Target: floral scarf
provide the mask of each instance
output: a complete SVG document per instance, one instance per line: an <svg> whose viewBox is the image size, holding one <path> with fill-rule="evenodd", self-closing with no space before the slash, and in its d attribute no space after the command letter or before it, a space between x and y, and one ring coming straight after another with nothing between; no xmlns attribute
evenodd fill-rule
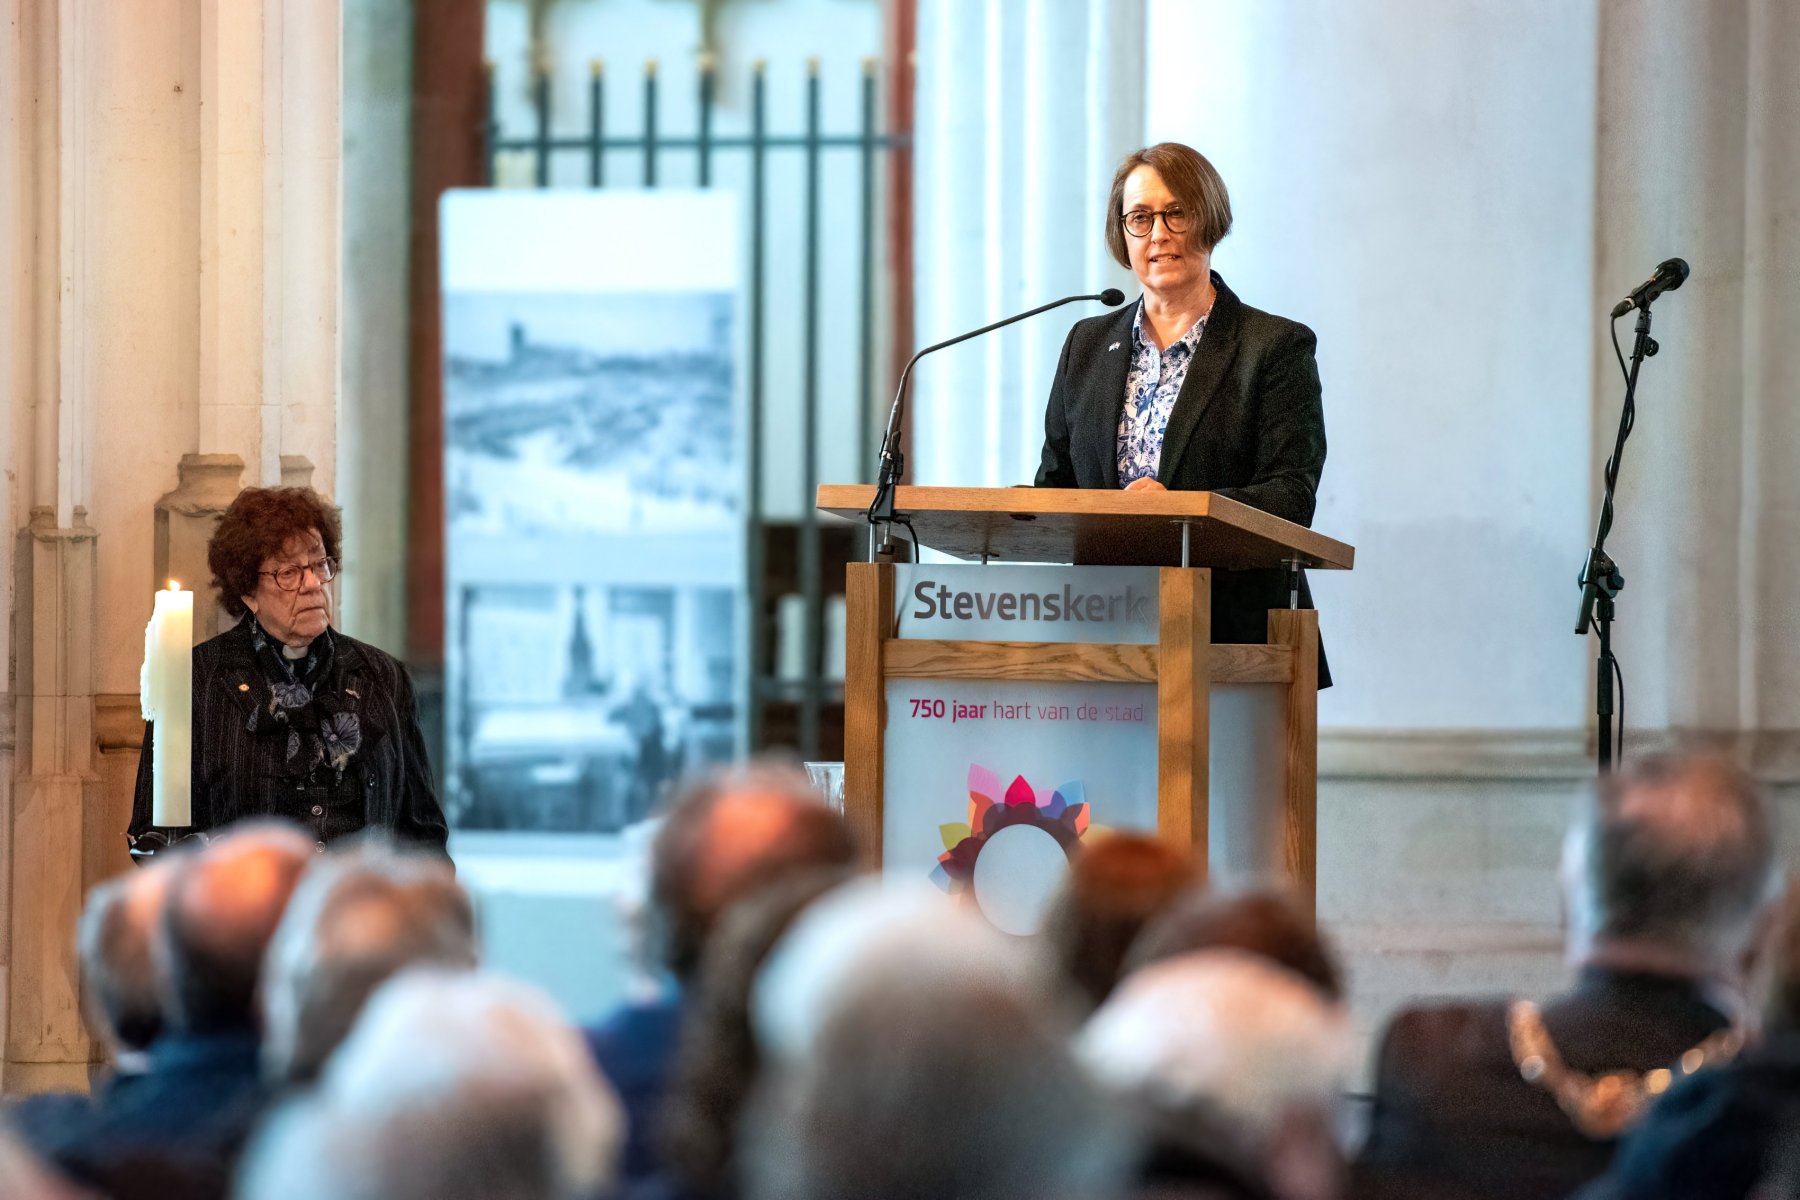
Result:
<svg viewBox="0 0 1800 1200"><path fill-rule="evenodd" d="M346 709L346 701L333 690L336 681L331 672L335 647L329 628L312 642L303 658L290 659L282 653L281 644L264 631L254 615L247 616L255 658L270 689L267 702L252 709L246 728L251 733L287 730L285 765L290 776L305 778L321 767L329 768L340 780L352 756L360 749L362 739L358 714Z"/></svg>

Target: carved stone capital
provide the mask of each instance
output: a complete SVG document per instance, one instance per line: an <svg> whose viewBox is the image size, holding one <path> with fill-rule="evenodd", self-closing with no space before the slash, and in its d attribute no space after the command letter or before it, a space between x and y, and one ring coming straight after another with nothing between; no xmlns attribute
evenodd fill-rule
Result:
<svg viewBox="0 0 1800 1200"><path fill-rule="evenodd" d="M236 454L185 454L179 462L177 487L157 501L154 511L153 569L152 589L161 588L174 579L195 593L195 641L205 640L220 631L225 620L211 585L212 574L208 561L208 545L222 515L241 490L245 461Z"/></svg>
<svg viewBox="0 0 1800 1200"><path fill-rule="evenodd" d="M310 459L302 455L281 455L279 459L281 486L311 488L314 466Z"/></svg>
<svg viewBox="0 0 1800 1200"><path fill-rule="evenodd" d="M155 509L159 515L167 512L189 517L210 517L214 519L221 515L242 488L242 480L245 464L241 456L234 454L185 454L179 462L177 487L156 501Z"/></svg>
<svg viewBox="0 0 1800 1200"><path fill-rule="evenodd" d="M27 533L34 541L47 544L68 544L96 540L97 532L87 521L87 512L84 506L74 506L72 526L65 528L57 526L55 508L51 506L33 506L30 511Z"/></svg>

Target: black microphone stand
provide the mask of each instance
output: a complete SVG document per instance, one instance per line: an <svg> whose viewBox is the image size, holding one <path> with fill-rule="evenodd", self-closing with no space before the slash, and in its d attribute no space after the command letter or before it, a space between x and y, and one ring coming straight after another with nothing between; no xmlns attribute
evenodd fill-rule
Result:
<svg viewBox="0 0 1800 1200"><path fill-rule="evenodd" d="M1598 720L1598 765L1601 775L1612 771L1614 755L1614 681L1620 670L1612 650L1611 633L1617 595L1624 585L1624 577L1604 546L1613 523L1615 492L1624 446L1635 422L1635 390L1642 361L1657 354L1658 344L1650 337L1651 311L1648 303L1640 305L1634 346L1626 376L1626 389L1615 446L1604 470L1604 492L1595 538L1579 579L1583 592L1575 633L1585 636L1591 623L1598 635L1599 647L1596 668L1596 713ZM1621 748L1624 730L1618 729Z"/></svg>

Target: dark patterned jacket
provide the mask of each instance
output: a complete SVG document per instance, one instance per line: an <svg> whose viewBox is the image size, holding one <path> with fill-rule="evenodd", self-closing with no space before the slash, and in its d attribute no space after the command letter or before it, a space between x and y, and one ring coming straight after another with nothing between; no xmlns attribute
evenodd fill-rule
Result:
<svg viewBox="0 0 1800 1200"><path fill-rule="evenodd" d="M1428 1197L1434 1200L1560 1200L1605 1171L1617 1142L1583 1135L1548 1092L1524 1080L1514 1062L1507 1025L1508 1001L1411 1008L1393 1019L1378 1051L1369 1135L1358 1161L1351 1195L1357 1200ZM1695 981L1588 966L1572 991L1542 1006L1542 1020L1568 1067L1592 1075L1615 1071L1641 1072L1672 1066L1683 1053L1729 1024L1728 1018Z"/></svg>
<svg viewBox="0 0 1800 1200"><path fill-rule="evenodd" d="M300 777L285 767L288 729L265 721L252 733L252 714L271 705L271 685L255 657L248 620L194 648L193 670L192 823L202 833L254 815L296 820L310 831L321 845L369 826L390 828L398 839L444 851L448 828L437 798L408 672L393 656L333 630L333 660L314 690L338 711L355 714L361 743L341 774L324 765ZM129 835L134 840L151 829L152 737L146 724Z"/></svg>

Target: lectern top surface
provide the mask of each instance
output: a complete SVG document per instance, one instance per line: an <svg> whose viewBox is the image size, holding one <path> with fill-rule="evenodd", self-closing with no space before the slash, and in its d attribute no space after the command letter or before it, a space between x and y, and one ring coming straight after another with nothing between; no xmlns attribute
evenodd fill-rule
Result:
<svg viewBox="0 0 1800 1200"><path fill-rule="evenodd" d="M1234 569L1277 566L1293 558L1312 568L1349 570L1354 566L1354 548L1317 532L1209 492L1012 488L899 487L895 507L910 520L924 546L964 559L1109 565L1180 565L1183 524L1189 527L1189 564ZM819 510L859 522L874 498L871 485L822 485L816 494Z"/></svg>

